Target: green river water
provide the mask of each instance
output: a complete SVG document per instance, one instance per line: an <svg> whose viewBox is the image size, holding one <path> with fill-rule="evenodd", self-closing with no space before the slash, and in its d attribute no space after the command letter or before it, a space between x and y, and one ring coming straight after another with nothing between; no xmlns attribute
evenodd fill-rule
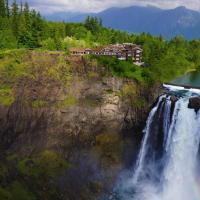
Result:
<svg viewBox="0 0 200 200"><path fill-rule="evenodd" d="M192 87L200 87L200 71L192 71L194 72L190 72L183 76L171 82L171 83L179 85L179 84L184 85L188 85Z"/></svg>

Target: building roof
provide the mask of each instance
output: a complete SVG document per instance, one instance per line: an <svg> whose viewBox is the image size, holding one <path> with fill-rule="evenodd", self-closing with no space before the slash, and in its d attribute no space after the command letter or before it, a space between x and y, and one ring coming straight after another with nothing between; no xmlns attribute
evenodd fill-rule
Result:
<svg viewBox="0 0 200 200"><path fill-rule="evenodd" d="M138 45L131 43L125 43L121 44L112 44L105 46L99 46L93 49L88 48L84 49L85 48L76 47L70 48L70 52L82 52L80 53L87 51L92 51L97 53L101 53L108 52L117 54L120 53L131 52L137 50L143 51L141 47Z"/></svg>
<svg viewBox="0 0 200 200"><path fill-rule="evenodd" d="M102 47L98 46L100 47L96 47L96 48L92 50L98 52L99 52L103 50L105 48L101 46Z"/></svg>
<svg viewBox="0 0 200 200"><path fill-rule="evenodd" d="M136 49L143 51L143 49L139 46L135 46L134 49L135 49L138 50Z"/></svg>
<svg viewBox="0 0 200 200"><path fill-rule="evenodd" d="M92 51L92 49L88 48L86 48L85 51Z"/></svg>
<svg viewBox="0 0 200 200"><path fill-rule="evenodd" d="M71 50L69 51L74 52L82 52L86 50L83 48L74 47L69 49Z"/></svg>

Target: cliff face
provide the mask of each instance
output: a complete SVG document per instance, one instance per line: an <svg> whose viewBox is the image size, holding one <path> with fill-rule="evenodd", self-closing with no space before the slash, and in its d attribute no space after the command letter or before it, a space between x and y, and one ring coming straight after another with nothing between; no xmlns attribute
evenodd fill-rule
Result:
<svg viewBox="0 0 200 200"><path fill-rule="evenodd" d="M40 157L41 153L46 151L53 152L62 156L62 159L70 163L70 167L63 171L62 175L55 174L54 179L54 186L59 192L57 199L94 199L103 191L105 192L112 184L118 172L122 169L124 165L131 165L134 158L144 124L151 105L161 90L157 87L153 88L148 88L131 80L113 77L109 76L105 68L99 68L96 63L92 63L86 59L71 57L57 53L52 54L48 53L29 52L22 56L21 61L26 67L26 74L17 78L12 84L12 93L15 99L8 105L0 105L0 139L1 152L9 152L9 155L16 154L19 158L14 161L20 164L21 160L29 158L29 162L25 163L26 168L35 167L37 162L36 156ZM38 198L44 198L45 190L41 189L39 183L34 183L38 186L37 190L42 191L35 196ZM49 194L48 199L54 199L54 195ZM26 177L31 178L31 175L25 173ZM124 136L133 136L131 140ZM24 183L31 182L28 178ZM18 173L23 173L17 168ZM47 184L50 188L48 178ZM129 156L130 152L133 157Z"/></svg>

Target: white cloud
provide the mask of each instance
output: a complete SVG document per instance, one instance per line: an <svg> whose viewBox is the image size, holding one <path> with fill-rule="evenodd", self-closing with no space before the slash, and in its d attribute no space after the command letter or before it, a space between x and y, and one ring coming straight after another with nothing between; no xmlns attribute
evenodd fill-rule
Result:
<svg viewBox="0 0 200 200"><path fill-rule="evenodd" d="M116 6L117 7L123 7L133 5L150 5L157 6L163 8L174 8L180 6L184 6L191 9L196 10L200 10L200 0L41 0L28 0L31 6L35 8L43 13L49 12L64 11L69 11L90 12L97 12L103 10L107 8Z"/></svg>

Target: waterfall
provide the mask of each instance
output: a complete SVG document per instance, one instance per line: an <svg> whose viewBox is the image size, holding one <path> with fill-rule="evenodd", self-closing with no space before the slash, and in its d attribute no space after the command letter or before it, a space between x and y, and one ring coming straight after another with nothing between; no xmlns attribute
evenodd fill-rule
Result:
<svg viewBox="0 0 200 200"><path fill-rule="evenodd" d="M155 107L154 107L150 113L148 118L147 123L145 130L144 129L145 135L142 144L141 150L140 150L138 159L136 164L135 173L133 179L133 183L135 184L137 183L138 179L144 168L144 160L147 153L148 148L145 147L150 144L148 144L148 139L150 136L151 125L153 120L154 116L158 110L160 103L166 96L164 95L159 98L158 102Z"/></svg>
<svg viewBox="0 0 200 200"><path fill-rule="evenodd" d="M113 199L128 200L200 200L200 170L198 170L198 157L200 141L200 111L197 112L193 109L188 109L189 99L194 95L194 91L185 91L176 101L171 99L171 95L164 95L159 98L156 105L149 114L144 132L144 136L133 173L128 176L122 177L120 182L116 188L119 197ZM179 88L175 87L175 92L179 93Z"/></svg>

